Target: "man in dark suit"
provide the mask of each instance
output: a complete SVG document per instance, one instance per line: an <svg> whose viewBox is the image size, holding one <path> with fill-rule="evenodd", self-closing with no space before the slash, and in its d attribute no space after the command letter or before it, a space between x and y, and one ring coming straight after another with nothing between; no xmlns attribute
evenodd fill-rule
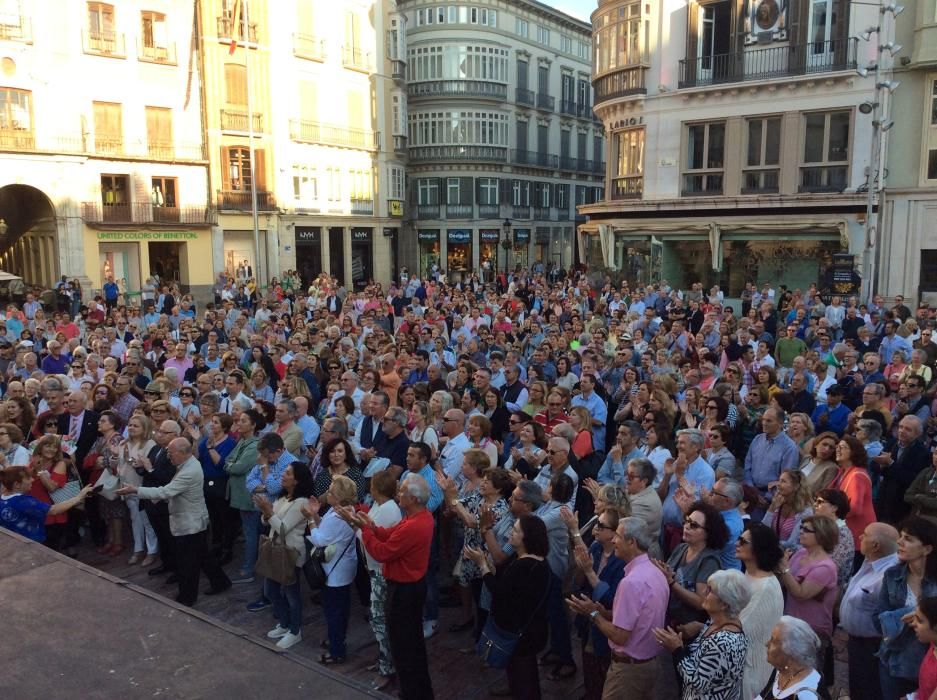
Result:
<svg viewBox="0 0 937 700"><path fill-rule="evenodd" d="M889 449L874 459L874 463L883 476L876 505L876 509L879 520L896 525L910 513L910 505L905 502L904 497L905 493L919 473L930 466L931 462L929 451L921 439L923 432L923 425L920 419L911 414L901 419L898 425L898 438L890 444Z"/></svg>
<svg viewBox="0 0 937 700"><path fill-rule="evenodd" d="M146 458L141 460L142 487L159 487L167 485L173 478L177 470L170 460L167 449L170 442L181 435L181 427L176 421L168 420L156 427L154 434L155 445ZM166 573L173 573L176 569L176 559L170 526L168 505L167 501L141 500L140 503L150 522L157 537L161 563L147 572L151 577Z"/></svg>
<svg viewBox="0 0 937 700"><path fill-rule="evenodd" d="M364 417L360 424L356 433L356 441L360 447L359 458L364 465L376 455L378 443L385 437L382 427L382 422L390 403L389 397L384 391L376 391L362 399L362 411Z"/></svg>
<svg viewBox="0 0 937 700"><path fill-rule="evenodd" d="M85 469L84 464L85 460L99 436L98 425L99 414L85 409L87 399L83 392L75 391L67 395L65 402L66 412L58 416L58 433L74 442L75 448L73 459L83 483L88 484L94 469ZM106 525L99 511L98 499L87 499L84 511L87 518L93 542L97 546L105 545L106 538ZM70 514L69 523L68 546L74 546L80 540L78 529L78 511L71 511L75 515Z"/></svg>

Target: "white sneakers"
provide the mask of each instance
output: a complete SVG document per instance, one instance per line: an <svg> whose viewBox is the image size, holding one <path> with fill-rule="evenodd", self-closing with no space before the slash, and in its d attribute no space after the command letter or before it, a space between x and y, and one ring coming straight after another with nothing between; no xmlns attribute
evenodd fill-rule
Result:
<svg viewBox="0 0 937 700"><path fill-rule="evenodd" d="M276 645L279 648L285 650L302 641L302 637L301 632L294 635L288 631L279 640Z"/></svg>
<svg viewBox="0 0 937 700"><path fill-rule="evenodd" d="M278 639L284 636L289 633L289 629L278 624L275 628L270 631L266 635L268 639Z"/></svg>

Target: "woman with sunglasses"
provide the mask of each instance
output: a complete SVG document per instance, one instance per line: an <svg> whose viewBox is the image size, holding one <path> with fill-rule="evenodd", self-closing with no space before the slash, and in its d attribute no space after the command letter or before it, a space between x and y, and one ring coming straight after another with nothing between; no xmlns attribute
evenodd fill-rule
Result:
<svg viewBox="0 0 937 700"><path fill-rule="evenodd" d="M775 532L762 523L751 523L750 527L741 534L736 543L735 554L744 567L746 577L752 590L752 598L739 616L749 642L746 655L741 698L754 698L768 681L773 670L766 656L766 646L774 627L784 612L783 592L774 572L784 555Z"/></svg>
<svg viewBox="0 0 937 700"><path fill-rule="evenodd" d="M787 593L785 614L802 619L808 623L821 640L821 648L817 661L817 667L822 668L825 655L825 647L830 644L833 631L833 611L838 591L838 573L836 564L831 558L839 539L838 527L833 519L823 515L808 515L801 523L799 541L801 547L792 554L792 550L787 549L777 572L779 581Z"/></svg>
<svg viewBox="0 0 937 700"><path fill-rule="evenodd" d="M814 500L814 513L829 517L836 522L839 533L839 541L832 555L832 559L836 563L838 571L838 584L843 590L848 583L854 569L854 561L856 550L852 533L848 526L846 519L850 511L850 504L847 496L843 491L836 489L822 489L817 494Z"/></svg>
<svg viewBox="0 0 937 700"><path fill-rule="evenodd" d="M187 423L197 422L200 417L200 410L196 400L197 396L197 392L193 387L185 386L179 390L178 397L181 405L178 410L180 421Z"/></svg>
<svg viewBox="0 0 937 700"><path fill-rule="evenodd" d="M671 593L667 617L667 625L676 627L693 621L702 622L707 618L703 603L708 591L707 582L710 576L721 568L721 552L729 538L729 530L719 511L710 504L699 501L690 506L684 521L683 542L676 547L665 564L654 560L669 581Z"/></svg>

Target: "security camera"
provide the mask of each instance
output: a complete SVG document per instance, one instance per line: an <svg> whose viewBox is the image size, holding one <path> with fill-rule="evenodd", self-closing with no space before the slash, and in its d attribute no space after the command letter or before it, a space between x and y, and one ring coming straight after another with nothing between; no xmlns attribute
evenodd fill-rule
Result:
<svg viewBox="0 0 937 700"><path fill-rule="evenodd" d="M870 114L877 107L879 103L868 100L864 100L859 106L859 111L863 114Z"/></svg>

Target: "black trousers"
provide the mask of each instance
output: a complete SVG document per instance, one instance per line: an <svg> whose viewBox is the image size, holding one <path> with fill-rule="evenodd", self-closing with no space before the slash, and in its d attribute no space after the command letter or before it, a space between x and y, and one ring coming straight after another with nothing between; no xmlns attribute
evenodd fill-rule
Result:
<svg viewBox="0 0 937 700"><path fill-rule="evenodd" d="M175 571L177 566L175 550L175 541L170 529L168 510L165 503L157 503L146 501L144 505L144 509L157 538L162 566L167 571Z"/></svg>
<svg viewBox="0 0 937 700"><path fill-rule="evenodd" d="M506 671L508 683L511 693L511 697L517 700L541 700L541 691L539 677L540 672L538 666L536 654L520 655L514 654L509 661Z"/></svg>
<svg viewBox="0 0 937 700"><path fill-rule="evenodd" d="M881 638L854 637L850 635L847 640L849 693L851 698L862 698L866 700L882 700L883 696L879 679L880 668L878 659L875 655L881 645Z"/></svg>
<svg viewBox="0 0 937 700"><path fill-rule="evenodd" d="M433 693L422 626L422 613L426 595L426 581L422 580L412 583L400 583L388 579L385 611L388 638L390 649L396 668L400 697L404 700L433 700Z"/></svg>
<svg viewBox="0 0 937 700"><path fill-rule="evenodd" d="M239 511L231 508L224 494L224 489L216 490L206 488L204 493L210 521L211 537L211 546L219 548L224 552L231 552L239 531L240 523Z"/></svg>
<svg viewBox="0 0 937 700"><path fill-rule="evenodd" d="M179 591L176 601L184 605L190 606L197 602L200 570L205 573L213 590L220 590L231 586L230 581L218 562L209 552L207 544L207 530L189 535L175 536L175 551L177 559L177 571Z"/></svg>

